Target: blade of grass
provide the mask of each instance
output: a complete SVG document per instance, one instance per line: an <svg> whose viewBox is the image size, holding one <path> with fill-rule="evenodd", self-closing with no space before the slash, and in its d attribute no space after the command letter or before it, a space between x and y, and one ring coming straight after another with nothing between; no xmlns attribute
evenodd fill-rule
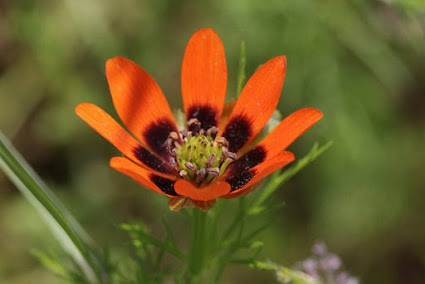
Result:
<svg viewBox="0 0 425 284"><path fill-rule="evenodd" d="M0 130L0 166L18 189L22 193L38 212L49 227L56 238L68 254L74 259L90 282L95 283L101 282L101 277L95 266L95 256L89 253L83 240L76 232L76 230L65 216L69 217L70 215L62 205L58 205L57 200L52 193L12 145ZM81 234L82 230L80 225L76 226ZM72 222L75 227L76 221L72 218ZM87 236L86 233L81 235Z"/></svg>

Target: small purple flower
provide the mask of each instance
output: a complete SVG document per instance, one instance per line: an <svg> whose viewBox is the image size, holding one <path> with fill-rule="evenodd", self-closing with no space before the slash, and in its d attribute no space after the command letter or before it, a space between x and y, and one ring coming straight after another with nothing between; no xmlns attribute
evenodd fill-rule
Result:
<svg viewBox="0 0 425 284"><path fill-rule="evenodd" d="M359 284L359 280L357 278L353 277L351 277L347 272L343 272L339 274L337 278L337 283L340 284Z"/></svg>
<svg viewBox="0 0 425 284"><path fill-rule="evenodd" d="M319 263L322 270L327 271L334 271L340 269L342 265L342 261L341 260L337 255L333 254L329 254L320 259Z"/></svg>
<svg viewBox="0 0 425 284"><path fill-rule="evenodd" d="M359 280L357 278L353 277L346 272L341 270L343 266L342 260L336 254L328 252L327 246L322 242L317 242L312 248L313 256L306 259L300 263L300 269L315 279L325 284L359 284Z"/></svg>
<svg viewBox="0 0 425 284"><path fill-rule="evenodd" d="M310 258L305 260L302 263L302 269L308 274L316 279L319 279L318 271L317 271L319 267L318 266L318 261Z"/></svg>
<svg viewBox="0 0 425 284"><path fill-rule="evenodd" d="M319 242L317 242L313 245L312 250L313 254L318 256L322 256L326 254L327 252L327 247L325 243L321 241Z"/></svg>

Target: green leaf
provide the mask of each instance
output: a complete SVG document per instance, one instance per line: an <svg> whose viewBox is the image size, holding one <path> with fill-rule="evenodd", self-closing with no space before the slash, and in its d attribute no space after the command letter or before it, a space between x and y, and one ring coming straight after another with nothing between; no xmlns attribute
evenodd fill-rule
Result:
<svg viewBox="0 0 425 284"><path fill-rule="evenodd" d="M157 239L149 234L146 229L139 224L123 224L119 227L124 230L128 232L133 241L133 245L138 246L144 243L148 244L168 252L169 253L180 259L184 259L185 255L182 252L167 241L165 242Z"/></svg>
<svg viewBox="0 0 425 284"><path fill-rule="evenodd" d="M90 282L95 283L101 282L101 276L95 264L100 265L100 262L87 249L86 244L92 243L88 236L81 227L47 187L33 170L21 156L0 130L0 167L16 186L18 189L37 211L47 224L54 235L64 249L74 260Z"/></svg>
<svg viewBox="0 0 425 284"><path fill-rule="evenodd" d="M245 44L242 40L240 50L240 55L238 71L237 84L237 92L236 97L239 97L240 94L244 85L246 78L246 71L245 73L246 65L246 59L245 48Z"/></svg>
<svg viewBox="0 0 425 284"><path fill-rule="evenodd" d="M58 275L64 278L68 278L69 276L68 270L60 263L52 257L39 250L35 249L33 249L32 251L31 249L31 254L40 261L40 262L44 267Z"/></svg>
<svg viewBox="0 0 425 284"><path fill-rule="evenodd" d="M328 149L334 142L330 141L319 148L319 144L315 143L310 151L306 156L299 160L296 164L285 171L283 173L275 172L272 176L270 180L263 190L261 195L254 202L251 207L253 208L260 207L267 198L272 194L283 184L316 159ZM251 214L254 212L250 212Z"/></svg>

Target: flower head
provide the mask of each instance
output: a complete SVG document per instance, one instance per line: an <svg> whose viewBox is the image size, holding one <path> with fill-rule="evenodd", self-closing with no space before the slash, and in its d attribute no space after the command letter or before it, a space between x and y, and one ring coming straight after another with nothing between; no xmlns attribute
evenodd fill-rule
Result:
<svg viewBox="0 0 425 284"><path fill-rule="evenodd" d="M212 207L218 198L232 198L246 194L255 188L262 179L294 160L294 154L284 150L296 139L322 117L322 112L312 108L301 109L284 119L272 132L256 145L252 145L255 138L264 127L276 108L283 84L286 68L286 58L282 56L275 57L261 66L248 81L236 102L225 104L225 99L227 84L227 68L223 45L218 35L211 29L201 29L192 36L186 48L183 60L181 78L181 89L186 120L186 128L181 130L177 128L170 108L159 86L143 69L133 62L122 57L114 57L106 62L106 74L115 108L124 124L134 136L130 135L125 129L99 107L89 103L78 104L75 113L123 153L124 157L113 157L110 162L111 167L131 177L141 185L171 198L169 204L171 209L177 211L184 207L197 207L205 211Z"/></svg>

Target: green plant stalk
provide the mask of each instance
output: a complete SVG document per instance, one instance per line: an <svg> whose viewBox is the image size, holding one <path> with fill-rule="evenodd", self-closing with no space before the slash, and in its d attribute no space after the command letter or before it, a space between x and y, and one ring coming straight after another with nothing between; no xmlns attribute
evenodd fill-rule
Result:
<svg viewBox="0 0 425 284"><path fill-rule="evenodd" d="M240 54L238 70L237 85L237 90L236 97L240 97L239 96L242 90L246 79L246 75L245 71L246 67L246 63L245 44L243 40L241 43L240 50Z"/></svg>
<svg viewBox="0 0 425 284"><path fill-rule="evenodd" d="M192 228L191 249L189 255L189 262L190 280L194 283L198 282L201 273L205 266L206 254L208 250L206 241L207 239L207 225L206 227L207 214L199 210L193 210L192 219Z"/></svg>
<svg viewBox="0 0 425 284"><path fill-rule="evenodd" d="M45 186L36 174L20 155L0 130L0 166L6 174L25 197L26 197L47 223L54 235L64 248L73 258L85 274L88 280L94 283L102 283L102 277L95 263L100 264L100 261L96 260L92 254L90 254L81 238L77 234L72 226L51 197L53 193L47 191Z"/></svg>
<svg viewBox="0 0 425 284"><path fill-rule="evenodd" d="M265 200L269 197L283 184L312 162L327 150L333 143L331 140L324 145L319 148L319 144L315 143L310 151L306 156L301 159L293 166L288 169L282 173L277 171L273 174L272 174L270 182L266 186L263 190L262 193L255 201L251 206L251 209L262 205Z"/></svg>

